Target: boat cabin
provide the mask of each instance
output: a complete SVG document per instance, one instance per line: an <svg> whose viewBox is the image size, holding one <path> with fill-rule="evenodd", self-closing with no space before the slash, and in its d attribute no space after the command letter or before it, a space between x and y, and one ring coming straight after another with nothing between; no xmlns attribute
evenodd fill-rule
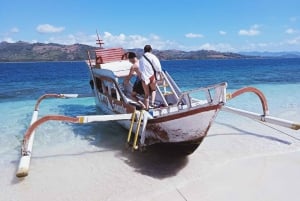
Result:
<svg viewBox="0 0 300 201"><path fill-rule="evenodd" d="M99 101L106 103L111 102L116 102L120 105L124 103L136 106L139 110L139 104L132 99L131 96L134 80L133 79L129 85L124 85L124 79L129 73L132 65L127 58L127 53L121 48L112 48L108 49L98 49L93 51L95 59L91 59L91 52L88 52L89 58L87 62L89 64L95 89L94 92L97 92ZM158 116L164 114L190 108L201 105L215 104L225 97L220 97L226 87L224 83L223 83L216 87L216 85L205 88L200 88L196 90L187 92L182 92L169 74L165 70L162 74L162 80L157 82L156 95L155 103L161 107L159 108L168 108L165 110L162 109L154 110L154 115ZM143 96L138 96L139 100L143 101ZM192 96L193 94L197 94L196 96Z"/></svg>

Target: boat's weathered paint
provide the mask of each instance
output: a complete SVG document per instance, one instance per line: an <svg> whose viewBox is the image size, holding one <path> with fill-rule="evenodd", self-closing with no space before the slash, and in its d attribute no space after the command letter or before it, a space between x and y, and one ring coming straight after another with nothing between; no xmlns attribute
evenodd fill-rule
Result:
<svg viewBox="0 0 300 201"><path fill-rule="evenodd" d="M183 142L195 140L206 136L209 129L222 105L216 105L205 107L201 107L187 111L183 112L179 112L175 114L169 116L158 118L152 119L148 121L147 130L150 136L152 136L162 142Z"/></svg>
<svg viewBox="0 0 300 201"><path fill-rule="evenodd" d="M210 102L197 100L198 99L189 100L190 106L183 107L182 105L172 105L165 107L153 109L148 112L150 118L147 123L144 135L140 140L140 145L146 146L158 143L172 143L173 145L181 143L185 143L185 148L189 142L193 142L193 148L196 143L198 146L206 135L218 112L224 104L225 91L227 85L225 83L209 87L213 89L221 88L225 90L218 90L219 94L215 93L214 97L210 97ZM112 66L106 66L105 69L91 67L91 76L93 80L100 79L103 81L108 81L114 84L120 96L119 100L110 96L106 93L100 92L95 83L94 87L94 91L96 104L100 110L107 114L133 113L136 107L128 103L124 94L119 87L118 78L110 68L115 70L119 73L122 69ZM123 120L117 122L129 131L130 128L130 120ZM133 133L137 127L137 122L135 122L133 126ZM167 114L162 114L161 111L167 111ZM182 100L184 99L183 95L188 95L182 93ZM153 113L158 114L151 116ZM191 105L193 101L194 106Z"/></svg>

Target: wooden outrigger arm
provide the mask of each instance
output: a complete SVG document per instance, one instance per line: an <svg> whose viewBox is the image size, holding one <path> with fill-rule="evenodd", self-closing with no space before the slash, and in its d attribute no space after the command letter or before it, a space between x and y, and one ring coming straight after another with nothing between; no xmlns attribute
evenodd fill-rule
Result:
<svg viewBox="0 0 300 201"><path fill-rule="evenodd" d="M42 117L38 120L38 112L41 101L47 98L70 98L89 97L89 95L71 94L45 94L38 99L33 113L31 123L24 136L21 152L21 157L17 171L16 176L19 177L24 177L28 175L33 144L35 133L36 128L42 124L49 121L59 121L71 123L75 123L82 124L94 122L112 121L131 120L133 125L136 116L138 115L139 120L139 124L137 127L137 131L135 136L135 140L134 149L138 148L137 147L137 137L139 133L140 125L142 120L144 121L142 130L141 135L142 139L142 143L144 139L144 133L148 118L151 118L148 112L144 111L139 112L134 110L134 113L121 114L107 115L92 115L71 117L67 116L57 115L49 115ZM131 135L132 128L129 134Z"/></svg>
<svg viewBox="0 0 300 201"><path fill-rule="evenodd" d="M72 117L57 115L51 115L45 116L39 119L38 117L39 106L43 99L50 98L71 98L90 97L90 95L80 94L45 94L38 99L35 106L30 125L24 136L21 152L21 157L16 175L18 177L24 177L28 175L33 144L35 133L35 129L42 124L48 121L60 121L72 123L78 123L82 124L85 123L105 121L124 120L129 120L132 118L132 114L105 115L96 115L82 116Z"/></svg>
<svg viewBox="0 0 300 201"><path fill-rule="evenodd" d="M230 112L236 114L253 119L263 122L265 122L296 130L300 130L300 123L298 123L291 121L269 116L269 113L267 101L263 93L259 90L255 88L251 87L246 87L239 90L238 90L231 94L227 94L227 100L229 100L238 96L244 93L255 93L259 98L262 104L263 112L263 114L260 114L243 110L231 107L225 106L223 106L222 110L228 112Z"/></svg>
<svg viewBox="0 0 300 201"><path fill-rule="evenodd" d="M36 128L42 124L48 121L59 121L71 123L77 123L81 124L95 122L111 121L128 120L132 119L132 115L131 113L127 114L107 115L97 115L81 116L73 117L57 115L51 115L45 116L37 120L37 115L38 117L37 111L34 111L33 117L32 119L32 123L26 132L24 136L24 138L21 151L21 157L16 175L18 177L24 177L28 175L29 168L32 151L33 141L35 133Z"/></svg>
<svg viewBox="0 0 300 201"><path fill-rule="evenodd" d="M136 128L137 130L135 136L134 135L133 149L137 149L137 140L142 120L143 120L143 126L141 134L141 144L143 144L145 137L145 130L148 118L151 118L148 112L144 111L137 112L137 111L127 114L101 115L80 116L72 117L57 115L49 115L38 119L38 112L41 101L47 98L72 98L87 97L87 95L71 94L47 94L40 97L37 102L33 113L31 122L29 127L25 134L22 146L22 150L21 157L18 169L16 175L18 177L24 177L28 175L35 131L36 128L42 124L48 121L60 121L72 123L77 123L81 124L93 122L127 120L131 120L131 124L128 136L127 142L129 143L133 126L135 119L136 114L139 114L138 121ZM244 93L249 93L247 92L255 93L259 97L262 104L263 114L259 114L231 107L225 106L224 105L221 110L233 113L253 119L274 124L293 129L298 130L300 129L300 123L296 123L291 121L286 120L269 116L268 106L267 101L265 97L262 92L255 88L251 87L247 87L239 90L231 94L227 94L227 100L234 98Z"/></svg>
<svg viewBox="0 0 300 201"><path fill-rule="evenodd" d="M224 111L229 112L253 119L263 122L269 123L296 130L299 130L300 128L300 123L293 122L291 121L278 118L267 115L267 116L256 113L243 110L226 106L225 106L221 109Z"/></svg>
<svg viewBox="0 0 300 201"><path fill-rule="evenodd" d="M17 171L17 176L20 177L26 176L28 174L28 170L29 168L31 155L33 144L35 134L35 130L33 129L30 134L27 135L27 138L24 137L22 148L22 152L21 154L22 156L20 160L19 167ZM42 101L42 100L50 98L73 98L90 97L94 95L86 94L45 94L38 99L35 105L34 110L31 121L30 126L34 126L33 125L37 120L38 116L39 106ZM74 119L68 119L74 121L76 120ZM45 117L44 122L46 119Z"/></svg>

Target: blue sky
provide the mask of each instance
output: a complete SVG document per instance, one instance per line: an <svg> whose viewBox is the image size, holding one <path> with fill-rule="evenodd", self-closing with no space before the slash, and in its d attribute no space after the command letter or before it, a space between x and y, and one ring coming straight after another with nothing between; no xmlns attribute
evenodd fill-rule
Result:
<svg viewBox="0 0 300 201"><path fill-rule="evenodd" d="M142 47L146 44L150 44L157 49L174 49L191 50L206 49L237 52L242 51L300 51L300 0L253 0L249 1L241 0L206 0L184 0L178 1L164 0L122 0L118 1L108 0L87 1L79 0L42 1L38 0L0 0L0 41L14 42L20 40L30 42L50 42L66 44L81 43L95 45L95 30L98 29L107 46L120 46L127 48Z"/></svg>

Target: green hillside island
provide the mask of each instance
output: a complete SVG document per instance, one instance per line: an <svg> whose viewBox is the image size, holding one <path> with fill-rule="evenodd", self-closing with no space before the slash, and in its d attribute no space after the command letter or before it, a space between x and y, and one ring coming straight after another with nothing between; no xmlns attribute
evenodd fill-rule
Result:
<svg viewBox="0 0 300 201"><path fill-rule="evenodd" d="M15 43L0 42L0 62L21 62L44 61L81 61L87 59L87 51L96 49L96 47L80 44L69 45L65 45L50 43L46 44L42 43L29 43L20 41ZM186 60L191 59L195 60L204 59L234 59L253 58L253 56L247 56L230 52L226 53L208 50L190 51L189 52L177 50L155 50L154 53L162 60ZM135 51L138 55L142 55L142 49L131 49L127 51Z"/></svg>

